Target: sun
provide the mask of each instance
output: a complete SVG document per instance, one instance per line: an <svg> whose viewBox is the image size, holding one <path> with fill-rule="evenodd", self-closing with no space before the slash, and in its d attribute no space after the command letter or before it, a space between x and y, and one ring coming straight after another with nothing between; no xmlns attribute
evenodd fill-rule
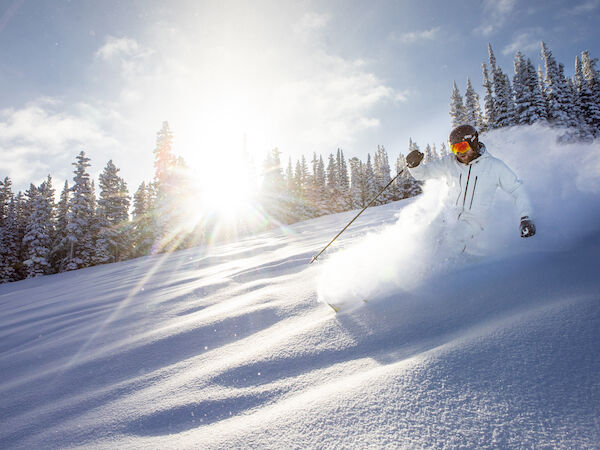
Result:
<svg viewBox="0 0 600 450"><path fill-rule="evenodd" d="M258 182L252 166L241 152L230 152L203 158L200 164L196 164L188 168L188 176L193 187L193 194L182 202L181 208L185 209L186 229L195 231L199 227L209 233L209 240L218 240L235 238L246 232L257 228L261 222L258 194Z"/></svg>

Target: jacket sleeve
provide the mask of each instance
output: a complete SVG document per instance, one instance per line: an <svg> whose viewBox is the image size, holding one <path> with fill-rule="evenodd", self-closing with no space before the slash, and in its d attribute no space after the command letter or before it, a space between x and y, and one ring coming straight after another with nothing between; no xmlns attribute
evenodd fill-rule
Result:
<svg viewBox="0 0 600 450"><path fill-rule="evenodd" d="M503 190L513 197L520 217L528 216L532 217L532 209L530 201L522 182L510 168L503 161L498 161L499 175L498 183Z"/></svg>
<svg viewBox="0 0 600 450"><path fill-rule="evenodd" d="M445 158L441 158L418 166L414 168L409 168L410 173L415 179L419 180L423 180L431 178L441 178L445 176L449 173L449 167L451 163L450 159Z"/></svg>

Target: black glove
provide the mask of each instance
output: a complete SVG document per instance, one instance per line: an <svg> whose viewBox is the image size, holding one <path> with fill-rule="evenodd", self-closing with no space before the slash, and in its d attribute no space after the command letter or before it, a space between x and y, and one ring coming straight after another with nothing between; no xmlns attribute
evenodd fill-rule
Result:
<svg viewBox="0 0 600 450"><path fill-rule="evenodd" d="M522 238L526 238L529 237L534 236L536 232L536 228L534 223L533 222L528 216L523 216L525 217L521 217L520 228L520 233Z"/></svg>
<svg viewBox="0 0 600 450"><path fill-rule="evenodd" d="M406 163L409 168L413 168L418 166L422 160L424 156L425 155L418 150L414 150L408 154L406 158Z"/></svg>

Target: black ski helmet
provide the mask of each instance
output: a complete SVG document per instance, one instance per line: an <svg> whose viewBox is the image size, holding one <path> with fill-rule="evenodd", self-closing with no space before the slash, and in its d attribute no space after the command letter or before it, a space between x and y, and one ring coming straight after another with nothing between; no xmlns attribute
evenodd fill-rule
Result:
<svg viewBox="0 0 600 450"><path fill-rule="evenodd" d="M474 126L468 125L460 125L452 130L449 136L449 141L450 145L465 141L469 143L469 144L474 150L478 151L480 147L478 139L478 133Z"/></svg>

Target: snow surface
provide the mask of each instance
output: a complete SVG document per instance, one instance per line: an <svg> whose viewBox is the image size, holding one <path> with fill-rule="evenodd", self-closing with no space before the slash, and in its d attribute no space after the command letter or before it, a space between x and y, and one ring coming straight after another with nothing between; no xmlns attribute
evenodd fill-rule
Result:
<svg viewBox="0 0 600 450"><path fill-rule="evenodd" d="M528 240L518 238L518 219L510 201L499 191L493 224L484 240L488 256L457 257L449 251L438 219L443 212L443 183L430 182L421 197L367 210L314 265L307 262L355 215L355 211L322 217L232 243L145 258L8 284L0 286L0 448L275 448L464 446L469 447L598 447L600 439L600 143L559 145L553 132L537 126L496 131L483 139L491 153L502 158L524 178L536 209L537 236ZM337 315L322 301L354 299Z"/></svg>

